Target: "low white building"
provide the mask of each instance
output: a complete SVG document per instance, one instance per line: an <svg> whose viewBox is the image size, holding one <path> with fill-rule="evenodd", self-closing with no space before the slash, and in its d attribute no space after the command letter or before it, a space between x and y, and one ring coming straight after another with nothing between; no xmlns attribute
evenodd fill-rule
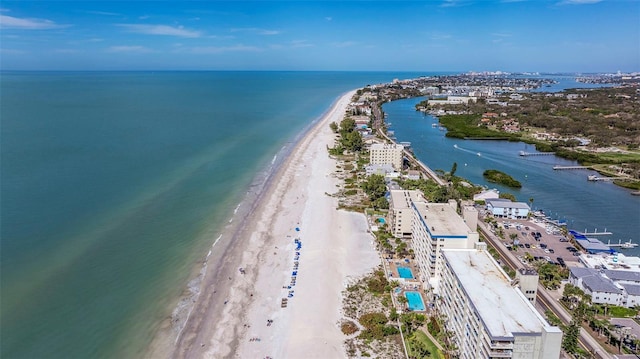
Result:
<svg viewBox="0 0 640 359"><path fill-rule="evenodd" d="M486 199L485 201L487 210L495 217L502 218L518 219L527 218L530 211L530 207L526 203L520 202L512 202L511 200L498 198L499 199Z"/></svg>
<svg viewBox="0 0 640 359"><path fill-rule="evenodd" d="M625 301L626 294L622 286L617 286L611 279L604 276L597 270L592 268L570 267L569 283L579 288L591 297L591 302L595 304L606 304L622 306Z"/></svg>
<svg viewBox="0 0 640 359"><path fill-rule="evenodd" d="M377 143L371 145L370 150L370 164L389 164L393 166L396 170L401 171L403 168L403 154L404 146L397 144L387 144Z"/></svg>
<svg viewBox="0 0 640 359"><path fill-rule="evenodd" d="M508 276L486 250L470 249L464 250L444 249L438 262L440 279L437 291L439 297L435 305L445 317L447 329L453 332L453 340L458 349L460 359L495 358L521 358L538 359L559 358L562 340L562 330L547 323L521 291L515 287Z"/></svg>
<svg viewBox="0 0 640 359"><path fill-rule="evenodd" d="M366 166L365 167L365 172L366 176L371 176L369 175L375 174L385 176L390 173L396 172L395 171L395 170L391 164L370 164Z"/></svg>

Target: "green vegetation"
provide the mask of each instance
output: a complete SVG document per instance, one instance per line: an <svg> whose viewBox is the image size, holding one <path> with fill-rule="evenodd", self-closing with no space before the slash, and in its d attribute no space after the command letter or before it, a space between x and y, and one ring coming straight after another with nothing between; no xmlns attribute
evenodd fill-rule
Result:
<svg viewBox="0 0 640 359"><path fill-rule="evenodd" d="M372 339L381 340L387 336L398 334L399 332L398 328L392 325L386 325L389 321L387 317L384 313L376 312L363 314L359 319L360 324L366 328L360 333L359 337L362 339Z"/></svg>
<svg viewBox="0 0 640 359"><path fill-rule="evenodd" d="M534 264L538 272L540 282L545 288L549 289L554 290L560 287L561 281L568 278L569 274L568 268L555 265L549 263L545 261L540 261Z"/></svg>
<svg viewBox="0 0 640 359"><path fill-rule="evenodd" d="M521 183L503 172L496 170L490 169L492 170L487 170L483 172L483 176L490 182L497 183L510 187L515 188L520 188L522 187Z"/></svg>
<svg viewBox="0 0 640 359"><path fill-rule="evenodd" d="M374 209L389 209L389 204L385 196L387 190L385 181L384 176L380 175L373 174L361 183L361 187L368 196Z"/></svg>
<svg viewBox="0 0 640 359"><path fill-rule="evenodd" d="M339 137L335 146L328 149L330 154L334 156L342 155L345 150L352 152L358 152L363 149L364 143L362 136L359 132L355 130L355 121L348 116L341 121L339 125L333 122L330 125L331 130L335 133L339 133Z"/></svg>
<svg viewBox="0 0 640 359"><path fill-rule="evenodd" d="M409 358L422 359L444 359L443 354L439 351L437 347L429 338L426 334L419 330L416 331L406 340Z"/></svg>
<svg viewBox="0 0 640 359"><path fill-rule="evenodd" d="M460 138L480 138L503 139L516 140L520 138L520 135L511 134L489 129L487 126L480 123L481 115L476 115L465 114L461 115L446 115L439 117L440 123L448 130L445 137Z"/></svg>
<svg viewBox="0 0 640 359"><path fill-rule="evenodd" d="M468 200L473 198L473 195L480 192L483 188L472 185L464 179L448 173L443 177L452 184L449 186L440 186L434 181L430 179L420 179L416 180L404 179L398 179L397 181L401 188L408 190L420 190L428 201L436 203L446 203L449 199L462 200ZM455 174L455 166L453 166L452 169Z"/></svg>
<svg viewBox="0 0 640 359"><path fill-rule="evenodd" d="M506 199L508 199L514 202L518 201L517 200L517 198L513 194L505 192L501 192L499 195L499 198Z"/></svg>

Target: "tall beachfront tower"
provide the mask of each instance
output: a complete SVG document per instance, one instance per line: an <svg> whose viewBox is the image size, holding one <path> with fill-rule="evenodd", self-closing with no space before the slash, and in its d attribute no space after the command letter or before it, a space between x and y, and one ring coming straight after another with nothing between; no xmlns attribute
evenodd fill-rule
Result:
<svg viewBox="0 0 640 359"><path fill-rule="evenodd" d="M404 146L399 144L387 144L377 143L371 145L370 150L370 164L391 164L397 171L401 171L403 168L403 154Z"/></svg>
<svg viewBox="0 0 640 359"><path fill-rule="evenodd" d="M538 359L559 358L562 340L562 330L547 323L521 291L514 285L508 276L486 250L450 250L444 249L438 261L440 281L436 291L437 297L436 308L446 317L446 328L454 333L454 339L461 359L494 358L523 358Z"/></svg>
<svg viewBox="0 0 640 359"><path fill-rule="evenodd" d="M417 190L390 190L390 224L393 235L397 238L411 238L412 230L413 210L411 204L413 202L425 202L422 192Z"/></svg>
<svg viewBox="0 0 640 359"><path fill-rule="evenodd" d="M473 248L475 243L479 241L479 235L475 228L471 229L451 204L419 202L411 202L412 218L411 240L420 274L420 278L425 289L437 285L438 271L436 261L442 249L468 249Z"/></svg>

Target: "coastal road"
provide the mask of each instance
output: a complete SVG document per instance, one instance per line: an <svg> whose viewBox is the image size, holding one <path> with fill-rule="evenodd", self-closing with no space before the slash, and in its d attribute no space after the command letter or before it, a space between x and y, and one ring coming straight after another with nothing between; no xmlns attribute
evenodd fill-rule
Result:
<svg viewBox="0 0 640 359"><path fill-rule="evenodd" d="M503 261L511 268L515 270L525 267L502 243L494 234L490 232L487 226L483 221L479 221L478 226L482 235L488 243L492 245L498 252ZM547 291L542 285L538 284L537 296L537 300L539 304L553 312L562 322L566 324L570 322L572 317ZM615 358L609 353L583 328L580 329L579 343L584 349L595 355L596 358L607 359Z"/></svg>
<svg viewBox="0 0 640 359"><path fill-rule="evenodd" d="M435 172L416 158L415 158L413 154L404 148L403 152L404 156L411 162L420 167L425 174L433 180L440 186L445 186L446 184ZM387 134L382 131L383 115L377 103L372 109L374 117L374 128L379 134L390 142L396 145L396 141L388 137Z"/></svg>

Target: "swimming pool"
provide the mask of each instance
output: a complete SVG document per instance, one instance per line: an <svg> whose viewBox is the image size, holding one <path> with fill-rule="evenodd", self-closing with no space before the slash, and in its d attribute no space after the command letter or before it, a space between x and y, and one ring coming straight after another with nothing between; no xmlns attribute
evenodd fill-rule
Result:
<svg viewBox="0 0 640 359"><path fill-rule="evenodd" d="M408 302L408 306L409 310L414 311L423 311L425 310L425 306L422 298L420 292L408 291L404 293L406 298L407 298Z"/></svg>
<svg viewBox="0 0 640 359"><path fill-rule="evenodd" d="M409 279L413 279L414 277L410 268L409 267L399 266L397 268L398 273L400 278Z"/></svg>

